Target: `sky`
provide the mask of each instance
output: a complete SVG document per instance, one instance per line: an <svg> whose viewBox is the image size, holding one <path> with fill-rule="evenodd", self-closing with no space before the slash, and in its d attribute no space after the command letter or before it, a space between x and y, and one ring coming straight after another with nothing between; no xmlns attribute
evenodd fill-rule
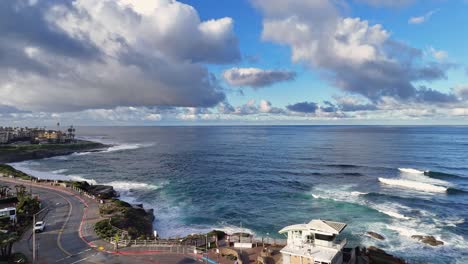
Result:
<svg viewBox="0 0 468 264"><path fill-rule="evenodd" d="M465 27L468 23L468 1L464 0L240 0L233 1L200 0L18 0L0 1L0 125L15 126L25 125L34 126L52 125L56 123L80 125L134 125L327 124L345 124L468 125L468 35Z"/></svg>

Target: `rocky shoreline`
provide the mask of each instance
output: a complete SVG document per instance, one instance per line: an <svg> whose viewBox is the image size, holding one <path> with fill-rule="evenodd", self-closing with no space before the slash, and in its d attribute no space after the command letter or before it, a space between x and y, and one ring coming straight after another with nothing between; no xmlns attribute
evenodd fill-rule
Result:
<svg viewBox="0 0 468 264"><path fill-rule="evenodd" d="M142 205L132 205L119 199L119 193L115 191L113 186L107 185L91 184L85 181L57 180L40 179L34 176L25 173L9 165L1 163L10 163L69 155L74 153L85 152L98 152L110 146L101 143L89 141L79 140L75 143L71 144L50 144L36 145L32 144L4 145L0 145L0 175L23 180L39 182L48 182L70 186L79 191L95 197L103 203L101 213L108 218L107 222L113 224L109 227L114 230L119 230L124 232L132 237L149 237L153 236L153 229L154 213L152 209L146 211Z"/></svg>
<svg viewBox="0 0 468 264"><path fill-rule="evenodd" d="M88 152L99 151L109 146L101 143L83 140L77 140L77 142L68 144L14 144L0 145L0 163L8 163L19 162L29 160L41 159L54 157L59 156L69 155L78 152Z"/></svg>

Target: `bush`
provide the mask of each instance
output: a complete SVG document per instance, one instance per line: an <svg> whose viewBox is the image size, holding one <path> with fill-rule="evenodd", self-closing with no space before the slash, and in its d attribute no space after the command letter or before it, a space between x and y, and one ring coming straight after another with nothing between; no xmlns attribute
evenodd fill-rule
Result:
<svg viewBox="0 0 468 264"><path fill-rule="evenodd" d="M118 230L109 223L109 220L105 219L100 221L95 224L95 231L97 235L101 238L108 239L115 236L115 235L119 233L119 230Z"/></svg>

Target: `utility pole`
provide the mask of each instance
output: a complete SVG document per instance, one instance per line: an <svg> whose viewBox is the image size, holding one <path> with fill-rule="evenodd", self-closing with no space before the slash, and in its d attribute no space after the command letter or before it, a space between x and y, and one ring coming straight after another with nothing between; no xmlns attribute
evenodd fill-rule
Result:
<svg viewBox="0 0 468 264"><path fill-rule="evenodd" d="M38 212L34 214L33 215L32 231L33 243L33 257L32 264L35 264L36 262L36 233L34 229L36 222L36 215L37 215L44 211L44 210L48 207L44 208Z"/></svg>
<svg viewBox="0 0 468 264"><path fill-rule="evenodd" d="M206 259L205 260L207 264L208 262L208 232L206 235Z"/></svg>
<svg viewBox="0 0 468 264"><path fill-rule="evenodd" d="M33 214L33 221L32 226L33 224L33 231L32 229L33 235L32 233L33 239L33 258L32 263L35 264L36 262L36 241L35 236L36 238L34 227L35 227L36 219L36 214Z"/></svg>

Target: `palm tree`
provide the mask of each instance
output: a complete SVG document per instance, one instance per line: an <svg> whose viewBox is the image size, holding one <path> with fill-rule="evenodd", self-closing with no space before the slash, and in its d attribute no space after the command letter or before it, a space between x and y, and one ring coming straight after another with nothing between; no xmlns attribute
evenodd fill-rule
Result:
<svg viewBox="0 0 468 264"><path fill-rule="evenodd" d="M0 233L0 256L5 259L11 256L13 244L17 241L18 241L19 237L17 233L15 232L11 232L13 233L6 233L8 234L2 233Z"/></svg>
<svg viewBox="0 0 468 264"><path fill-rule="evenodd" d="M9 191L11 190L9 186L5 185L1 185L0 188L0 198L2 198L7 197Z"/></svg>
<svg viewBox="0 0 468 264"><path fill-rule="evenodd" d="M25 198L27 192L26 191L26 186L22 185L15 185L16 193L16 195L20 201L21 200L24 198Z"/></svg>

